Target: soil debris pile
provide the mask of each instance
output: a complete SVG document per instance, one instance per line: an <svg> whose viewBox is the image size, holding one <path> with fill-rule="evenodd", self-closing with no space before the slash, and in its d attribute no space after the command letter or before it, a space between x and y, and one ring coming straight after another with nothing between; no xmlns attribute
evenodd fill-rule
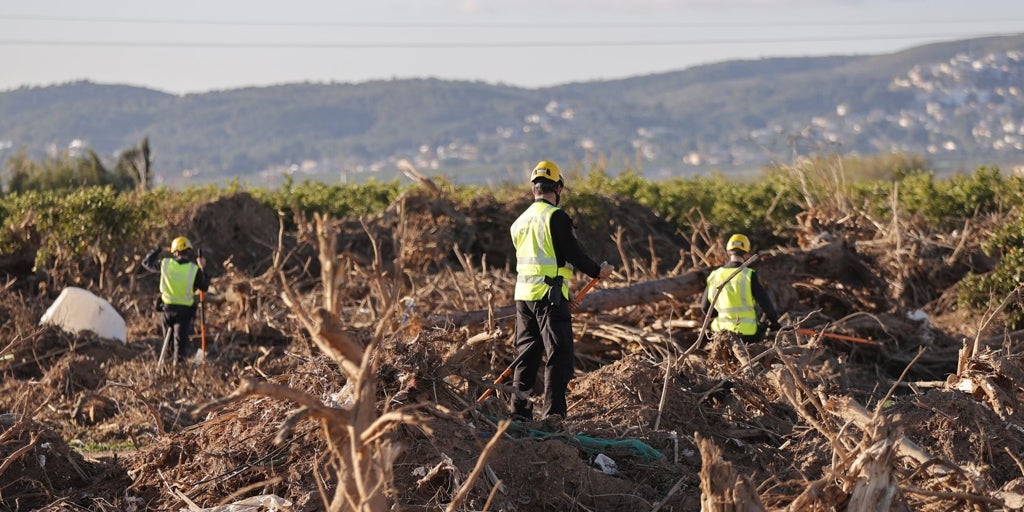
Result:
<svg viewBox="0 0 1024 512"><path fill-rule="evenodd" d="M304 219L278 243L278 217L243 193L198 206L173 225L200 241L217 270L207 314L209 351L206 365L155 367L160 345L152 303L156 283L132 270L112 284L131 333L127 345L36 325L48 298L20 288L0 297L0 374L0 508L70 507L95 510L182 509L221 506L249 497L278 498L291 510L321 510L350 499L377 504L375 510L695 510L730 503L738 510L900 510L1015 509L1024 499L1024 423L1017 413L1024 380L1017 333L1003 333L997 317L980 333L976 313L952 308L956 284L965 274L991 267L973 238L935 232L900 240L860 222L851 233L817 213L808 226L828 226L827 235L800 234L801 246L771 248L753 264L789 325L758 344L701 332L698 302L709 267L688 264L687 260L720 263L715 249L692 246L672 227L638 205L609 197L573 212L585 240L614 240L610 261L626 260L621 271L588 295L574 319L577 363L567 417L516 423L506 422L510 388L495 381L513 358L508 226L524 205L481 200L457 202L435 189L421 188L406 195L379 216L359 219Z"/></svg>
<svg viewBox="0 0 1024 512"><path fill-rule="evenodd" d="M278 215L255 200L248 192L238 192L201 205L188 213L180 232L188 233L195 246L204 250L203 254L210 263L210 273L216 275L224 272L223 263L229 261L232 266L250 276L257 276L269 269L272 263L272 249L277 246L279 226Z"/></svg>

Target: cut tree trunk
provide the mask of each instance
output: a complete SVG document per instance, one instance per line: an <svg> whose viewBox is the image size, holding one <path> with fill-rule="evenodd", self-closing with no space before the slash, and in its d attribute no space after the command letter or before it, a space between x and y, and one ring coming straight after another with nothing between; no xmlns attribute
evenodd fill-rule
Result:
<svg viewBox="0 0 1024 512"><path fill-rule="evenodd" d="M701 454L702 466L700 473L702 495L701 500L701 512L764 512L765 509L758 496L755 487L745 478L738 476L731 463L724 460L721 451L712 440L695 432L695 437Z"/></svg>
<svg viewBox="0 0 1024 512"><path fill-rule="evenodd" d="M774 300L776 309L783 312L797 299L791 285L794 276L817 277L845 282L874 282L878 279L845 240L839 239L807 251L770 253L757 262L757 269ZM627 306L673 299L689 302L706 287L706 279L711 269L697 269L678 276L638 283L627 287L592 291L584 297L579 312L606 311ZM426 326L451 325L457 327L486 322L489 318L498 319L514 316L515 305L508 305L491 311L486 309L464 312L453 312L432 316L425 320Z"/></svg>
<svg viewBox="0 0 1024 512"><path fill-rule="evenodd" d="M621 288L591 291L583 299L578 312L592 312L603 311L631 305L673 299L685 301L691 300L692 296L703 291L708 273L706 270L697 270L679 276L644 282ZM426 324L430 326L449 325L460 326L476 324L487 321L491 312L485 309L465 312L454 312L437 315L427 319ZM501 318L514 315L515 305L509 305L493 310L493 318Z"/></svg>
<svg viewBox="0 0 1024 512"><path fill-rule="evenodd" d="M885 417L875 416L876 422L869 427L869 445L860 454L850 467L850 474L855 478L847 509L851 511L902 511L907 509L899 497L898 479L894 473L894 465L897 451L902 437L896 429L891 427Z"/></svg>

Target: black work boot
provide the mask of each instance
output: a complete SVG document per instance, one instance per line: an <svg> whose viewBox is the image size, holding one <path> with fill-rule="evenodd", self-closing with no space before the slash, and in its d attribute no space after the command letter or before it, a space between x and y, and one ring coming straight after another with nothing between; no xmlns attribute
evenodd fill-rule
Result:
<svg viewBox="0 0 1024 512"><path fill-rule="evenodd" d="M510 416L511 420L521 423L528 423L532 421L533 417L533 413L532 408L514 408L514 409Z"/></svg>

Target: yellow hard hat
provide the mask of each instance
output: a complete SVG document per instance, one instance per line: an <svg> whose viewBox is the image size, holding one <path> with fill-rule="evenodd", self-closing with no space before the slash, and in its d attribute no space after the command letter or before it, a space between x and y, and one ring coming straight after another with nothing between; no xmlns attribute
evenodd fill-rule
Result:
<svg viewBox="0 0 1024 512"><path fill-rule="evenodd" d="M192 249L192 245L188 239L184 237L176 237L172 242L170 247L170 251L175 253L182 252L187 250Z"/></svg>
<svg viewBox="0 0 1024 512"><path fill-rule="evenodd" d="M745 252L750 252L750 242L747 236L740 234L733 234L728 240L725 251L730 252L734 250L739 250Z"/></svg>
<svg viewBox="0 0 1024 512"><path fill-rule="evenodd" d="M559 167L553 162L544 160L538 163L533 170L530 177L530 183L534 182L538 179L545 179L554 182L564 184Z"/></svg>

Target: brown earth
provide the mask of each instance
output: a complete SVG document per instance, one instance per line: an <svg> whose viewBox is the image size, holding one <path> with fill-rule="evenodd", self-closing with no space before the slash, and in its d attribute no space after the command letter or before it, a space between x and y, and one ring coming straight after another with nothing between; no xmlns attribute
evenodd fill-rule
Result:
<svg viewBox="0 0 1024 512"><path fill-rule="evenodd" d="M505 425L507 390L498 385L498 399L475 402L511 361L511 317L473 325L429 324L439 313L497 308L512 303L507 227L526 203L478 200L464 207L426 188L406 195L379 217L320 222L302 220L278 242L278 217L244 194L223 197L172 220L172 228L195 238L210 262L215 284L206 306L208 357L205 365L156 367L160 338L153 303L157 279L126 260L117 281L96 292L112 301L130 327L128 345L36 324L60 288L42 293L14 268L0 302L0 510L189 510L270 494L288 500L287 510L358 509L340 505L334 488L351 486L352 474L382 474L386 483L363 510L627 511L644 510L1014 510L1022 508L1024 435L1018 403L1024 380L1017 333L1006 333L1000 314L957 309L956 285L967 273L992 269L977 240L904 224L898 235L867 223L830 224L820 212L799 218L793 246L765 250L753 264L790 325L858 338L853 341L783 330L758 345L700 336L699 293L575 316L578 372L570 388L567 419ZM583 244L621 269L599 287L628 293L629 285L706 270L720 261L719 250L691 242L641 206L610 197L597 214L609 224L580 226ZM375 456L368 467L345 467L347 442L373 430L362 422L392 413L402 416L365 444ZM253 393L246 383L277 384ZM609 458L617 469L598 469ZM323 282L337 283L325 296Z"/></svg>

